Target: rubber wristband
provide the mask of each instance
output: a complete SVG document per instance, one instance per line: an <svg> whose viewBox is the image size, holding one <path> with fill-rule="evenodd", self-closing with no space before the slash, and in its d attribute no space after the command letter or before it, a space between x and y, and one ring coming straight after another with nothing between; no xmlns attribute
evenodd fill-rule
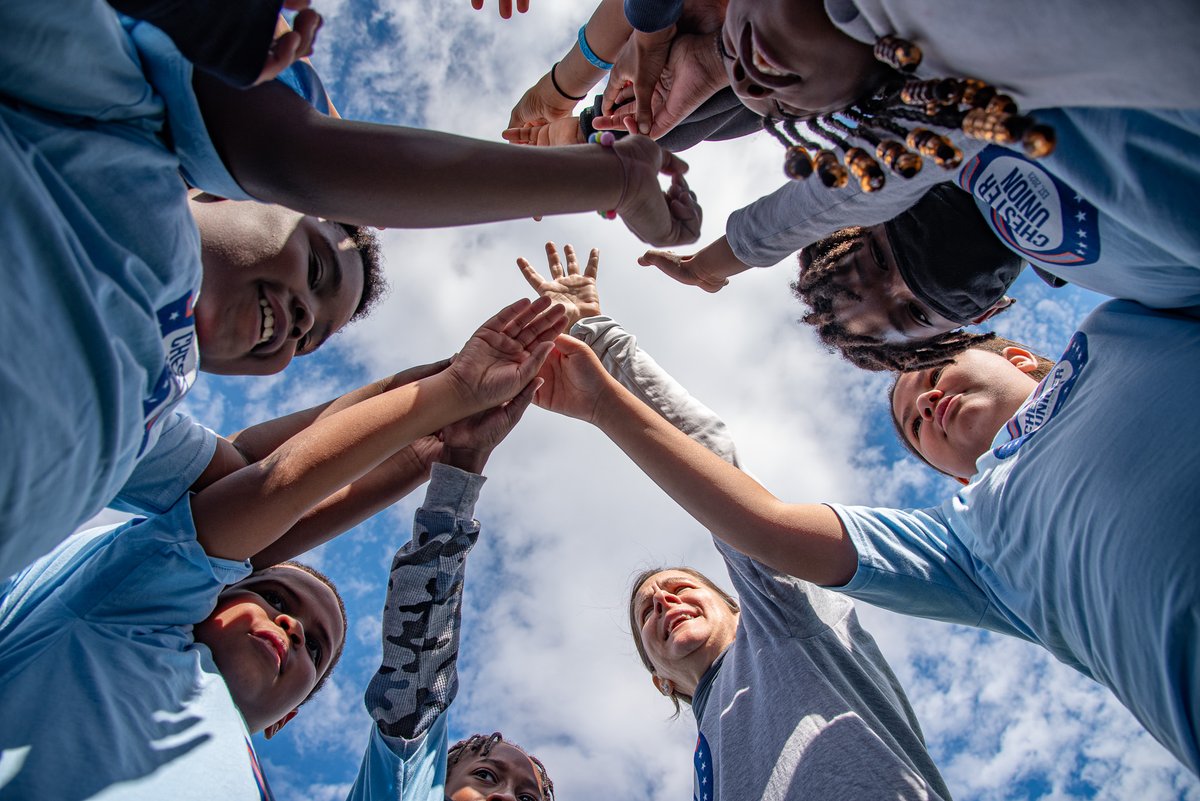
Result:
<svg viewBox="0 0 1200 801"><path fill-rule="evenodd" d="M611 70L615 64L603 60L592 51L586 39L586 24L581 26L578 32L578 41L580 49L586 60L594 66L603 70Z"/></svg>
<svg viewBox="0 0 1200 801"><path fill-rule="evenodd" d="M558 61L551 67L550 75L554 89L563 97L575 101L579 101L584 100L587 96L587 94L580 96L572 96L566 93L559 85L557 81L555 72L558 65Z"/></svg>

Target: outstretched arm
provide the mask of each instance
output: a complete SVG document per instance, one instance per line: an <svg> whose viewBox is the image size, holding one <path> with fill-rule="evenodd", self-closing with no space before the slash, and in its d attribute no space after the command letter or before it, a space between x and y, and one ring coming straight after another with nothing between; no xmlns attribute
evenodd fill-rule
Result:
<svg viewBox="0 0 1200 801"><path fill-rule="evenodd" d="M748 264L741 261L732 250L726 237L721 237L691 256L681 256L671 251L649 250L637 262L644 266L653 266L680 283L696 286L710 293L715 293L728 284L728 279L750 268Z"/></svg>
<svg viewBox="0 0 1200 801"><path fill-rule="evenodd" d="M551 346L549 341L564 323L561 307L550 308L549 301L521 301L506 308L478 329L448 370L368 399L308 427L265 459L229 475L193 497L191 506L199 540L210 556L241 560L259 553L281 537L314 506L374 468L413 441L452 422L511 399L531 382Z"/></svg>
<svg viewBox="0 0 1200 801"><path fill-rule="evenodd" d="M445 447L439 464L435 464L425 503L416 514L412 541L403 547L393 559L383 617L383 660L363 699L381 734L411 741L423 735L452 702L459 687L456 668L466 556L477 540L480 525L473 519L475 503L484 480L480 474L493 448L510 432L532 400L533 383L510 403L449 426L442 433Z"/></svg>
<svg viewBox="0 0 1200 801"><path fill-rule="evenodd" d="M638 399L607 373L589 347L570 337L559 337L540 374L546 381L536 394L537 405L595 424L653 480L712 534L746 555L777 570L814 583L832 586L846 583L856 571L857 553L833 510L823 505L783 503L754 480L692 439Z"/></svg>
<svg viewBox="0 0 1200 801"><path fill-rule="evenodd" d="M289 89L273 82L240 92L198 72L193 82L213 143L238 184L257 199L329 219L356 224L409 228L452 226L575 212L613 209L641 240L661 245L692 242L699 236L699 208L681 194L661 191L658 174L671 175L673 188L687 185L682 176L688 165L645 138L627 137L611 147L519 148L432 131L335 119L322 115Z"/></svg>

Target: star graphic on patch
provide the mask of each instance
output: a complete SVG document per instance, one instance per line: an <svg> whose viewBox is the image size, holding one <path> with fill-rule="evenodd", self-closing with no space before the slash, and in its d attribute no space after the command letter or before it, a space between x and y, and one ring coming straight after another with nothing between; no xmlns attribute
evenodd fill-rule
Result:
<svg viewBox="0 0 1200 801"><path fill-rule="evenodd" d="M1074 195L1074 201L1078 203L1082 203L1083 201L1082 195L1081 197L1078 193Z"/></svg>
<svg viewBox="0 0 1200 801"><path fill-rule="evenodd" d="M1077 221L1082 222L1086 220L1087 216L1086 212L1081 210L1076 213L1075 217Z"/></svg>
<svg viewBox="0 0 1200 801"><path fill-rule="evenodd" d="M1082 251L1086 251L1088 245L1084 242L1078 242L1077 245L1078 250Z"/></svg>
<svg viewBox="0 0 1200 801"><path fill-rule="evenodd" d="M1088 233L1084 230L1081 229L1076 232L1078 238L1082 239L1086 239Z"/></svg>
<svg viewBox="0 0 1200 801"><path fill-rule="evenodd" d="M173 321L178 319L180 313L176 312L172 312L169 319Z"/></svg>

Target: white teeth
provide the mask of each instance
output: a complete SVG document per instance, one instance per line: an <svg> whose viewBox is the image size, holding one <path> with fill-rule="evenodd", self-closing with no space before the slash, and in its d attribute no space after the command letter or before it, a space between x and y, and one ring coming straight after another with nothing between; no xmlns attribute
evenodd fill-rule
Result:
<svg viewBox="0 0 1200 801"><path fill-rule="evenodd" d="M766 62L756 48L752 48L752 61L755 68L760 72L766 75L777 77L787 77L788 73L779 70Z"/></svg>
<svg viewBox="0 0 1200 801"><path fill-rule="evenodd" d="M274 333L274 314L269 302L262 294L260 294L259 303L262 313L262 326L260 338L256 344L260 345L270 341Z"/></svg>

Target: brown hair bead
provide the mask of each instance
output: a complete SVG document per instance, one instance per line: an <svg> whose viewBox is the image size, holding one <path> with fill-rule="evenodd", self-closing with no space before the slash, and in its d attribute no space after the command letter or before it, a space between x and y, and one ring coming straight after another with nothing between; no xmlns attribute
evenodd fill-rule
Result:
<svg viewBox="0 0 1200 801"><path fill-rule="evenodd" d="M837 154L830 150L821 150L814 160L815 169L822 183L829 188L840 188L846 185L848 178L847 170L840 164Z"/></svg>
<svg viewBox="0 0 1200 801"><path fill-rule="evenodd" d="M883 187L886 182L886 176L876 161L863 148L853 147L845 152L845 165L859 182L860 188L867 193L877 191Z"/></svg>
<svg viewBox="0 0 1200 801"><path fill-rule="evenodd" d="M922 52L918 46L906 40L890 35L879 38L874 46L874 54L876 59L899 71L906 72L912 72L918 67L922 59Z"/></svg>
<svg viewBox="0 0 1200 801"><path fill-rule="evenodd" d="M912 177L921 170L923 163L921 156L908 150L903 143L893 139L880 142L876 149L876 157L893 172L907 179Z"/></svg>
<svg viewBox="0 0 1200 801"><path fill-rule="evenodd" d="M798 145L794 145L787 148L784 164L784 171L788 178L794 180L802 180L808 178L812 174L814 167L812 158L806 149Z"/></svg>

